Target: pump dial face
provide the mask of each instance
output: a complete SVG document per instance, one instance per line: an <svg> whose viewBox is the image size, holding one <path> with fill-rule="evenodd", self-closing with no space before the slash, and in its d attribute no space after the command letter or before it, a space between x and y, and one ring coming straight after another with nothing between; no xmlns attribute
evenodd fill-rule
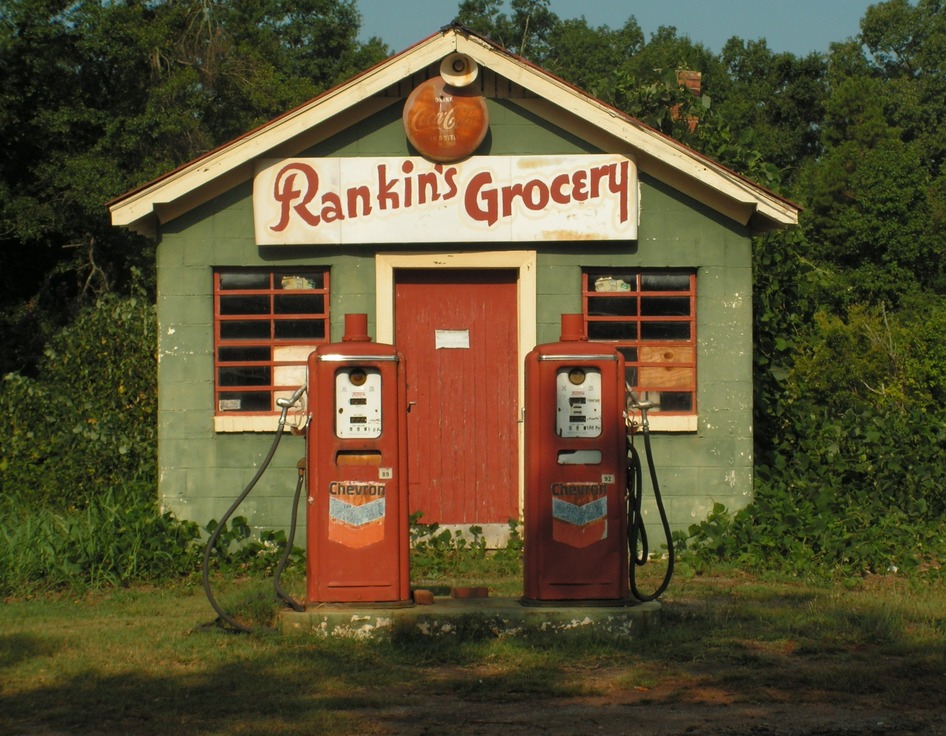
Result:
<svg viewBox="0 0 946 736"><path fill-rule="evenodd" d="M557 409L556 414L556 434L562 438L589 438L601 436L602 431L602 383L600 370L593 367L563 367L556 374Z"/></svg>
<svg viewBox="0 0 946 736"><path fill-rule="evenodd" d="M572 368L568 374L568 378L571 384L576 385L580 385L584 383L586 376L585 371L581 368Z"/></svg>
<svg viewBox="0 0 946 736"><path fill-rule="evenodd" d="M348 373L348 378L350 383L355 386L360 386L364 385L367 379L367 375L364 370L356 368L352 370Z"/></svg>
<svg viewBox="0 0 946 736"><path fill-rule="evenodd" d="M336 437L344 439L371 439L380 437L382 425L381 376L379 369L370 367L366 368L355 367L350 369L343 368L336 373L335 384L335 404L336 412L335 420Z"/></svg>

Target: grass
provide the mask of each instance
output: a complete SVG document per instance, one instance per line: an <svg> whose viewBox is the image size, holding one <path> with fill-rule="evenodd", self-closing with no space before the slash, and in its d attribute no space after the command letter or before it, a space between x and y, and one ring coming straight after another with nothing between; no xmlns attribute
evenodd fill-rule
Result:
<svg viewBox="0 0 946 736"><path fill-rule="evenodd" d="M199 585L188 584L7 601L0 608L0 733L252 734L342 734L423 733L425 717L438 724L433 709L498 707L504 703L541 708L578 701L665 705L715 693L733 702L818 702L826 699L896 709L916 706L918 691L930 713L946 708L946 586L895 578L868 578L853 588L788 581L765 581L729 570L712 575L675 580L667 594L660 627L633 643L589 639L524 643L517 640L366 642L321 640L267 634L231 635L211 625L213 615ZM263 623L273 610L264 580L216 580L221 603ZM304 583L294 570L284 580L290 592L301 595ZM462 582L483 584L473 575ZM419 719L416 731L404 724Z"/></svg>

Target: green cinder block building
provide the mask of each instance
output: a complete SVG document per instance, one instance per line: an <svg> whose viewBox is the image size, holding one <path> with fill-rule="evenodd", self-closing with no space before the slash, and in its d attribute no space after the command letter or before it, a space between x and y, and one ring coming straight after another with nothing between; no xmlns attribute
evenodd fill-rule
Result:
<svg viewBox="0 0 946 736"><path fill-rule="evenodd" d="M256 471L272 442L279 415L276 401L306 382L306 356L320 343L341 341L346 313L367 313L372 339L393 344L405 355L408 379L409 505L425 521L462 529L477 524L497 544L523 509L523 359L536 344L558 341L562 313L582 314L587 338L615 345L626 357L628 383L658 404L651 417L655 456L671 524L681 528L704 518L716 501L736 510L752 495L752 368L750 240L758 232L797 225L798 207L464 29L442 30L330 91L110 204L113 223L157 239L159 340L159 494L163 507L202 524L221 516ZM286 528L303 441L287 435L262 481L240 510L256 529ZM289 422L303 422L303 411L293 411Z"/></svg>

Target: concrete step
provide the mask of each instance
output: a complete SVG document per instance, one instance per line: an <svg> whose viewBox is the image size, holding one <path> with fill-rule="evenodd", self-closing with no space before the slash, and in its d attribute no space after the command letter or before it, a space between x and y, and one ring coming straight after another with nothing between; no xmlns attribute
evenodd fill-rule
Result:
<svg viewBox="0 0 946 736"><path fill-rule="evenodd" d="M571 602L560 604L524 605L518 598L462 597L434 597L429 605L409 604L400 606L381 604L330 604L310 605L305 612L285 611L280 616L280 629L285 635L302 634L329 637L368 638L401 636L516 637L559 635L599 635L609 637L633 638L659 623L661 607L659 601L623 605L577 605Z"/></svg>

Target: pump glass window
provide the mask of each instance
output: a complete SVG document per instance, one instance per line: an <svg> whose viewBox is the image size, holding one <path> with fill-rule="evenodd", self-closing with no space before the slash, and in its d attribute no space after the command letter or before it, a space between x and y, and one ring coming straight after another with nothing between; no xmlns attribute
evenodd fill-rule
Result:
<svg viewBox="0 0 946 736"><path fill-rule="evenodd" d="M382 423L381 400L381 374L377 368L343 368L336 373L335 401L336 437L352 439L359 438L373 439L381 436Z"/></svg>
<svg viewBox="0 0 946 736"><path fill-rule="evenodd" d="M214 275L215 372L217 414L277 413L276 399L289 395L306 381L306 361L315 346L328 340L329 274L325 268L275 270L243 269L220 269Z"/></svg>
<svg viewBox="0 0 946 736"><path fill-rule="evenodd" d="M690 271L612 270L588 270L583 273L583 307L586 331L589 340L613 343L625 357L627 383L640 395L646 394L648 399L656 403L654 410L669 414L693 414L696 410L696 274Z"/></svg>
<svg viewBox="0 0 946 736"><path fill-rule="evenodd" d="M587 437L591 438L600 436L602 431L601 414L601 374L599 369L580 367L565 368L558 370L556 377L557 407L556 429L558 436L565 438Z"/></svg>

